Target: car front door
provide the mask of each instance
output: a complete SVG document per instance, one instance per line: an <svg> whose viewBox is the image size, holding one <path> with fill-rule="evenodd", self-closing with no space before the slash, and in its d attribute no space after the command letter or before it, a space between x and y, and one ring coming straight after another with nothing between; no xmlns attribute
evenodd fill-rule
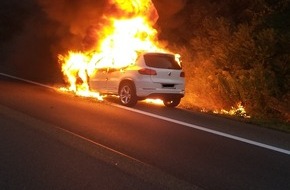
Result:
<svg viewBox="0 0 290 190"><path fill-rule="evenodd" d="M108 93L107 91L108 73L108 69L106 68L102 69L98 69L94 75L90 77L89 82L89 86L92 91L96 91L102 93Z"/></svg>

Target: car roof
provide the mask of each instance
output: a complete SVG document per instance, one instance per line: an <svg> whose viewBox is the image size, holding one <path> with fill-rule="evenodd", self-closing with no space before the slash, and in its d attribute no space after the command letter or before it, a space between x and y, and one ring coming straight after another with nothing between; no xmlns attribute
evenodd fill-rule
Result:
<svg viewBox="0 0 290 190"><path fill-rule="evenodd" d="M155 55L153 54L160 55L173 55L174 57L175 54L168 52L143 52L142 55L150 54L151 55Z"/></svg>

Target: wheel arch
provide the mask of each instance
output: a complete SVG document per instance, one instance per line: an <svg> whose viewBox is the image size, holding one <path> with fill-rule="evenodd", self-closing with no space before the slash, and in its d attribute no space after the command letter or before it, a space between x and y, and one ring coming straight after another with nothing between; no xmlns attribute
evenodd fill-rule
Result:
<svg viewBox="0 0 290 190"><path fill-rule="evenodd" d="M120 91L120 87L125 83L129 83L133 85L135 91L136 93L136 86L134 82L131 78L124 78L126 79L122 79L119 84L118 89L118 93Z"/></svg>

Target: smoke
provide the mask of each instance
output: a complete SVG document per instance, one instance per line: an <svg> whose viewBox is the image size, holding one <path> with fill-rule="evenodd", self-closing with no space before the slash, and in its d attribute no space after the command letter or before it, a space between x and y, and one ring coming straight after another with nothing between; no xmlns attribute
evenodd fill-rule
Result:
<svg viewBox="0 0 290 190"><path fill-rule="evenodd" d="M0 52L2 60L1 63L1 71L11 74L30 79L39 79L44 73L43 67L47 57L44 52L48 50L47 45L50 40L47 29L46 25L44 21L44 17L36 3L32 0L5 0L0 2L0 12L1 16L0 20L1 32L1 37L4 39L0 41L1 48ZM47 71L51 70L53 66L51 67L46 67Z"/></svg>
<svg viewBox="0 0 290 190"><path fill-rule="evenodd" d="M158 11L159 17L158 24L160 28L164 31L164 30L177 28L181 25L183 24L184 20L182 17L182 15L180 14L187 4L188 0L152 0L155 6Z"/></svg>
<svg viewBox="0 0 290 190"><path fill-rule="evenodd" d="M98 40L98 33L104 26L106 16L113 14L116 15L118 11L120 16L130 16L125 14L121 7L117 7L115 3L120 2L124 3L127 1L113 0L42 0L37 0L43 11L47 14L47 18L52 21L57 22L59 27L55 28L54 34L59 40L56 50L60 53L69 49L72 50L88 50L96 44ZM132 4L134 5L131 12L129 10L128 14L132 14L137 15L139 10L139 14L145 14L149 15L148 20L152 20L152 24L156 23L159 13L160 17L160 23L165 22L172 22L172 20L176 20L175 16L182 10L186 3L186 0L154 0L152 4L151 0L147 0L148 4L147 10L152 11L148 13L143 10L138 9L138 4L139 0L135 0ZM150 7L154 4L158 10L154 9Z"/></svg>
<svg viewBox="0 0 290 190"><path fill-rule="evenodd" d="M48 19L58 23L59 25L57 33L55 34L60 40L59 44L61 48L65 50L69 49L76 50L81 50L88 47L95 43L96 38L92 35L101 27L100 23L105 11L106 6L106 0L97 0L99 1L91 0L70 0L72 1L64 0L38 0L39 4L47 15Z"/></svg>
<svg viewBox="0 0 290 190"><path fill-rule="evenodd" d="M71 49L79 51L94 43L95 38L90 38L92 29L97 30L99 26L97 24L103 14L106 1L82 0L8 0L0 2L1 6L1 15L6 15L0 20L1 28L13 28L3 32L6 35L0 35L7 37L6 42L0 41L0 55L5 55L5 64L1 63L0 68L2 72L12 74L32 80L52 82L57 81L62 81L62 75L60 72L60 65L58 64L57 55ZM19 17L19 21L14 19ZM4 19L7 20L4 24Z"/></svg>
<svg viewBox="0 0 290 190"><path fill-rule="evenodd" d="M93 47L98 41L99 35L105 21L105 15L109 15L113 12L117 12L119 8L114 5L114 0L1 0L0 5L1 17L0 22L1 28L0 55L6 56L5 63L0 63L0 70L12 74L32 80L52 82L62 80L62 75L60 72L60 65L58 64L57 55L66 53L68 50L81 51L85 51ZM159 13L159 19L157 23L164 30L168 27L179 26L176 20L177 16L186 4L186 0L154 0L153 2L158 12L154 11L149 14L153 24L157 21ZM134 2L137 6L138 1Z"/></svg>
<svg viewBox="0 0 290 190"><path fill-rule="evenodd" d="M183 9L186 4L187 0L153 0L153 2L155 6L158 10L159 15L165 20L172 18L174 16Z"/></svg>

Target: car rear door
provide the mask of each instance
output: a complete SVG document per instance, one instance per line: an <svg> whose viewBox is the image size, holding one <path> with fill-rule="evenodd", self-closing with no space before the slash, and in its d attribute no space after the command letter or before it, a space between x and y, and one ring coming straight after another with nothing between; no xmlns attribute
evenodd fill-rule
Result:
<svg viewBox="0 0 290 190"><path fill-rule="evenodd" d="M174 55L170 54L151 53L149 54L145 54L144 57L145 62L146 66L150 67L156 71L156 74L151 76L152 81L156 83L169 84L182 84L184 81L183 72L181 67L177 61L175 59Z"/></svg>
<svg viewBox="0 0 290 190"><path fill-rule="evenodd" d="M108 93L114 94L118 94L118 90L120 79L122 75L123 72L122 69L118 68L110 68L108 71L108 73L107 78L108 76L107 85L107 89Z"/></svg>
<svg viewBox="0 0 290 190"><path fill-rule="evenodd" d="M183 83L184 78L180 77L182 71L180 70L162 69L155 69L156 73L156 75L151 75L151 80L156 83L169 84L179 84Z"/></svg>

